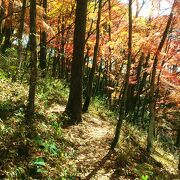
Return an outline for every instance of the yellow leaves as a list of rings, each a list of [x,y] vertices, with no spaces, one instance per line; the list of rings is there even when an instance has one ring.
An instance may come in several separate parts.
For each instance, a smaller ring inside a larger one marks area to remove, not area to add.
[[[112,50],[115,46],[115,43],[117,42],[111,41],[110,41],[106,43],[106,46],[110,47]]]
[[[95,4],[96,6],[95,2],[91,2],[88,7],[87,19],[91,21],[94,20],[92,21],[96,21],[97,17],[97,8],[95,8]]]
[[[69,0],[59,1],[56,0],[50,3],[50,5],[48,15],[50,17],[57,17],[62,14],[67,14],[69,11],[70,13],[74,4],[74,1]]]

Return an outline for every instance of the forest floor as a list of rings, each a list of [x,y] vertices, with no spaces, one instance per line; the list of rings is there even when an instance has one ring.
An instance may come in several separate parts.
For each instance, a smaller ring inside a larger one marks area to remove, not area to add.
[[[127,123],[124,123],[121,136],[121,141],[115,151],[110,151],[109,148],[113,138],[114,132],[114,126],[112,122],[101,118],[90,113],[86,113],[81,124],[64,129],[65,138],[73,144],[73,146],[76,150],[76,157],[70,160],[76,164],[78,172],[77,176],[83,179],[106,180],[131,179],[144,179],[148,178],[153,179],[178,179],[178,174],[177,167],[178,161],[174,159],[171,154],[167,153],[161,148],[159,148],[157,143],[155,150],[149,158],[145,149],[145,144],[144,133],[142,139],[142,134],[138,130]]]
[[[83,120],[81,124],[62,128],[62,122],[65,118],[62,113],[64,110],[68,93],[64,84],[58,81],[39,83],[37,90],[35,125],[36,136],[32,139],[25,138],[27,130],[24,126],[24,109],[27,97],[27,86],[12,82],[8,80],[0,80],[0,162],[0,179],[60,179],[64,180],[83,179],[101,180],[136,179],[143,179],[141,180],[153,179],[164,180],[179,179],[177,167],[178,165],[178,155],[176,150],[172,152],[166,151],[161,143],[156,141],[152,155],[149,158],[145,150],[146,142],[146,132],[142,131],[126,122],[124,122],[119,143],[117,147],[114,151],[108,151],[113,138],[115,123],[115,116],[99,101],[93,102],[88,113],[83,114]],[[178,119],[175,107],[174,114],[168,118],[175,118],[175,113]],[[29,143],[29,149],[25,149]]]

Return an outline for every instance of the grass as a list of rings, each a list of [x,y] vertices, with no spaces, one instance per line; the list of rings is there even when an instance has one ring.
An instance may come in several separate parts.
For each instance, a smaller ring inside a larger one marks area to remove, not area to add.
[[[89,108],[89,113],[90,113],[98,117],[99,118],[101,118],[103,120],[108,120],[113,122],[116,119],[117,115],[116,113],[108,109],[107,102],[105,101],[108,101],[104,98],[100,97],[96,96],[98,97],[94,97],[93,96],[92,101]]]

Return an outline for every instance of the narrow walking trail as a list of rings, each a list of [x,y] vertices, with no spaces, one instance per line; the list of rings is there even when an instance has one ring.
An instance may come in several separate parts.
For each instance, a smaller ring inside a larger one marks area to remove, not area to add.
[[[88,179],[88,175],[96,168],[99,168],[100,162],[108,152],[109,150],[109,146],[112,140],[113,136],[113,126],[111,122],[105,121],[102,120],[89,114],[84,114],[83,117],[83,121],[82,123],[78,125],[72,126],[64,130],[64,134],[66,139],[72,143],[73,143],[76,148],[77,152],[75,159],[71,159],[76,165],[79,172],[77,175],[83,179]],[[102,179],[109,179],[107,174],[105,173],[100,175]],[[96,175],[95,179],[99,179]],[[111,171],[109,168],[108,173]]]
[[[86,180],[90,179],[95,180],[120,180],[135,179],[147,174],[153,178],[157,177],[162,179],[167,177],[167,179],[177,178],[177,173],[176,169],[177,163],[166,153],[167,162],[165,163],[161,160],[165,152],[157,148],[152,156],[148,158],[145,149],[145,140],[144,135],[140,134],[127,123],[124,124],[121,134],[121,139],[120,146],[114,151],[108,151],[114,135],[114,126],[113,121],[103,119],[100,117],[90,112],[84,114],[82,123],[72,126],[67,127],[63,129],[63,134],[68,146],[67,151],[73,154],[67,161],[64,165],[66,167],[71,165],[76,167],[77,171],[76,177],[80,179]],[[57,105],[58,106],[52,107],[51,111],[59,113],[63,112],[65,107]]]

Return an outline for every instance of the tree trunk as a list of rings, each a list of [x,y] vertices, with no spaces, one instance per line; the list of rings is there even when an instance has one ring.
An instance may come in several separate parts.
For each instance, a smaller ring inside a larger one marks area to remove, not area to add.
[[[17,51],[18,55],[18,62],[19,66],[18,64],[19,67],[17,69],[17,77],[18,75],[18,74],[21,68],[22,60],[22,39],[24,28],[25,12],[26,8],[26,4],[27,0],[23,0],[23,1],[20,17],[20,22],[18,32],[18,47]]]
[[[4,34],[5,38],[4,43],[2,46],[2,53],[5,53],[6,49],[10,48],[11,46],[11,36],[13,32],[12,26],[12,22],[13,8],[13,1],[9,1],[8,9],[8,13],[9,17],[6,18],[4,28]]]
[[[111,6],[111,0],[108,0],[108,10],[109,16],[108,14],[109,18],[108,33],[108,40],[110,43],[112,39],[111,34],[112,33],[111,26],[111,18],[112,20],[111,16],[112,12],[111,11],[112,7]],[[108,72],[107,71],[108,76],[109,86],[111,86],[111,82],[110,75],[112,68],[111,56],[112,52],[111,50],[111,46],[109,44],[108,51],[109,49],[108,59],[109,63],[109,67],[106,67],[109,69],[107,70]]]
[[[180,124],[177,125],[179,125],[177,134],[176,145],[177,148],[180,148]],[[180,155],[179,153],[179,158],[178,169],[180,172]]]
[[[141,2],[141,6],[140,7],[139,0],[136,0],[136,13],[135,15],[136,19],[139,15],[139,14],[146,2],[146,0],[142,0]]]
[[[176,147],[180,148],[180,124],[177,132],[176,144]]]
[[[46,47],[47,34],[45,30],[42,30],[40,37],[40,65],[39,63],[40,68],[43,72],[43,77],[45,76],[45,72],[44,72],[46,68],[46,56],[47,52]],[[43,6],[45,13],[47,13],[47,0],[43,0]],[[46,21],[46,15],[44,17],[44,21]]]
[[[0,28],[1,26],[0,31],[0,45],[1,45],[3,38],[3,25],[2,25],[5,14],[5,9],[4,5],[5,7],[4,0],[2,0],[0,8]]]
[[[156,102],[154,96],[155,90],[155,86],[156,70],[158,62],[158,59],[161,51],[165,42],[173,17],[173,7],[172,10],[169,16],[169,18],[164,32],[160,43],[154,58],[152,73],[151,77],[151,81],[149,97],[149,103],[150,119],[148,131],[147,144],[147,152],[150,154],[152,152],[153,144],[154,135],[155,127],[155,106]]]
[[[84,58],[85,37],[86,28],[86,24],[87,4],[87,0],[77,0],[76,15],[75,22],[74,41],[73,58],[72,62],[71,77],[70,92],[67,105],[66,107],[66,111],[69,115],[71,119],[71,123],[73,124],[81,122],[82,118],[82,70]]]
[[[147,57],[146,55],[146,60],[143,66],[144,59],[145,57],[144,58],[144,53],[143,53],[140,59],[139,66],[138,64],[137,79],[137,92],[135,97],[134,108],[133,122],[136,123],[135,121],[139,121],[138,120],[139,111],[141,103],[140,96],[142,93],[144,87],[146,83],[146,79],[148,75],[148,73],[146,72],[144,72],[142,78],[141,77],[141,72],[143,67],[144,69],[147,68],[150,57],[150,53],[148,53]]]
[[[102,57],[101,59],[98,72],[97,82],[96,85],[96,89],[95,93],[98,94],[100,90],[101,74],[102,74]]]
[[[120,100],[119,102],[120,104],[119,117],[116,128],[115,136],[111,145],[111,149],[114,149],[116,146],[119,140],[120,132],[121,132],[121,128],[123,123],[123,119],[125,118],[125,108],[127,100],[127,96],[129,84],[129,80],[131,67],[131,62],[132,56],[131,58],[132,44],[132,0],[129,0],[129,29],[128,46],[128,59],[126,75],[124,89],[123,93],[122,98],[120,96]]]
[[[94,47],[93,62],[92,67],[88,80],[88,82],[86,90],[86,96],[85,101],[83,107],[83,112],[87,112],[90,102],[92,96],[93,84],[94,75],[97,62],[98,51],[99,47],[100,30],[101,11],[102,7],[102,0],[99,0],[98,15],[96,27],[96,42]]]
[[[65,43],[66,45],[64,34],[65,36],[65,24],[64,20],[65,20],[63,15],[62,20],[61,25],[62,23],[61,28],[61,41],[60,56],[61,57],[60,60],[61,67],[60,74],[60,78],[62,78],[63,79],[65,75],[65,62],[66,64],[65,59]]]
[[[54,77],[55,78],[57,74],[57,68],[58,62],[58,58],[55,54],[53,58],[52,69],[52,77]]]
[[[36,39],[36,0],[31,0],[30,3],[30,48],[31,54],[30,69],[31,67],[30,74],[30,81],[29,90],[28,101],[26,113],[26,123],[29,124],[32,122],[34,114],[34,110],[35,96],[36,79],[37,77],[37,62]]]

